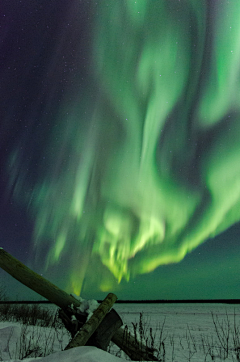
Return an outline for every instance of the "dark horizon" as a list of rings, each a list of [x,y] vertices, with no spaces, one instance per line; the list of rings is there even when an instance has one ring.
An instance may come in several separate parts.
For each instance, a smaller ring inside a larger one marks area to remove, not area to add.
[[[185,304],[183,303],[190,304],[198,304],[196,303],[205,304],[203,303],[210,304],[240,304],[240,299],[190,299],[192,300],[187,299],[185,300],[118,300],[114,303],[117,304],[155,304],[153,303],[160,304]],[[33,301],[35,300],[29,301],[24,300],[20,301],[12,301],[6,300],[8,301],[0,301],[0,304],[53,304],[55,303],[46,300],[38,301]],[[100,303],[104,300],[96,300]]]

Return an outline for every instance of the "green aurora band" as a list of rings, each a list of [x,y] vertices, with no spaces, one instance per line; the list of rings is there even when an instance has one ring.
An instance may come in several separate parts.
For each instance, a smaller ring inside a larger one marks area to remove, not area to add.
[[[79,95],[79,104],[72,106],[62,103],[59,118],[59,130],[52,135],[52,142],[56,141],[53,153],[49,143],[49,151],[52,155],[48,170],[28,194],[29,209],[35,220],[35,251],[38,256],[48,248],[47,268],[62,264],[67,269],[66,288],[79,294],[85,277],[91,279],[95,273],[101,290],[114,289],[115,284],[138,274],[151,272],[160,265],[179,262],[190,252],[209,238],[213,237],[240,220],[240,113],[240,1],[160,0],[101,0],[94,8],[91,72],[97,95],[93,102],[87,91],[84,97]],[[15,191],[19,193],[25,178],[15,171],[19,156],[16,150],[12,158],[11,176],[19,179]]]

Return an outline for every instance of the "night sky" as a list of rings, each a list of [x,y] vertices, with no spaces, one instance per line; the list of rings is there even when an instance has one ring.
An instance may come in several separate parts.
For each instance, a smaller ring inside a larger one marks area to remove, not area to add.
[[[108,291],[115,292],[120,299],[227,299],[240,298],[239,258],[240,204],[240,0],[170,0],[120,0],[82,1],[52,0],[32,1],[2,0],[0,8],[0,212],[0,246],[30,267],[60,287],[86,298],[103,298]],[[38,297],[0,270],[0,275],[10,298],[26,299]]]

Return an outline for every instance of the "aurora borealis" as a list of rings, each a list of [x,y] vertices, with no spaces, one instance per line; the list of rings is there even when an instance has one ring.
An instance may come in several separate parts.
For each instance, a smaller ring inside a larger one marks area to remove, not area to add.
[[[232,298],[229,280],[236,281],[232,269],[238,274],[238,234],[240,215],[240,78],[240,0],[160,0],[102,0],[98,3],[74,0],[71,5],[65,0],[47,2],[24,4],[20,1],[12,1],[13,7],[3,0],[1,46],[1,95],[2,101],[0,139],[1,147],[3,207],[15,207],[22,210],[27,228],[27,238],[21,246],[29,252],[25,262],[68,291],[88,293],[92,291],[118,291],[122,297],[134,299],[129,293],[136,283],[141,284],[141,291],[136,292],[136,298],[185,298],[182,289],[187,289],[187,298],[228,298]],[[222,294],[194,291],[194,285],[206,286],[212,275],[219,276],[219,290],[226,290]],[[195,262],[198,251],[206,256]],[[10,241],[3,241],[3,247],[8,251]],[[207,261],[208,254],[212,255],[212,264]]]

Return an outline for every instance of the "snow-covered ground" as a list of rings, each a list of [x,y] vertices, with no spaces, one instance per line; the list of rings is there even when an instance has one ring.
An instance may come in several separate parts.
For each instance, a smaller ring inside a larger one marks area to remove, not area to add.
[[[159,360],[166,362],[183,362],[190,361],[194,362],[209,361],[240,361],[238,354],[240,350],[240,305],[214,304],[115,304],[114,308],[118,311],[124,322],[132,332],[136,331],[137,335],[150,345],[154,339],[154,346],[160,349]],[[61,352],[69,341],[69,336],[63,329],[53,330],[43,327],[37,327],[23,326],[17,323],[9,322],[0,322],[0,361],[18,361],[23,359],[24,361],[59,362],[92,362],[99,361],[112,362],[123,361],[124,355],[119,358],[111,354],[93,347],[80,347]],[[115,354],[119,351],[114,346],[110,346],[110,352]],[[140,313],[143,313],[142,322],[142,328],[139,318]],[[49,355],[45,357],[32,358],[37,355]]]
[[[194,362],[205,361],[223,361],[227,362],[234,361],[240,361],[240,352],[238,357],[240,350],[240,305],[222,304],[202,304],[130,304],[126,305],[116,304],[115,308],[121,316],[124,323],[131,327],[132,323],[139,323],[139,314],[143,311],[143,318],[144,330],[148,331],[147,338],[150,345],[151,337],[149,332],[152,327],[152,333],[155,334],[155,348],[161,346],[161,352],[158,358],[166,362],[182,362],[190,361]]]

